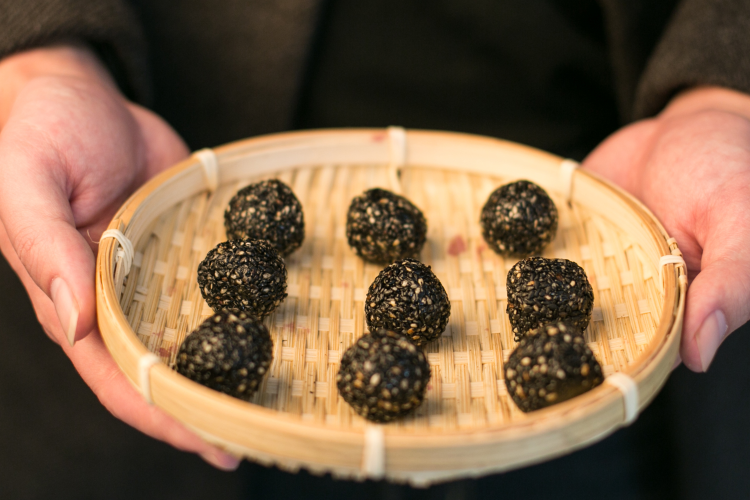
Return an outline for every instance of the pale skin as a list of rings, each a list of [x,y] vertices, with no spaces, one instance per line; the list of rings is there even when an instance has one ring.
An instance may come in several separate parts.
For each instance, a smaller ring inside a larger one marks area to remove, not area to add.
[[[693,89],[677,95],[657,117],[627,126],[610,136],[585,159],[583,166],[615,182],[645,203],[663,224],[670,235],[676,239],[688,266],[689,285],[680,355],[684,364],[693,371],[700,372],[707,370],[719,346],[726,336],[750,319],[750,260],[747,249],[750,244],[750,96],[723,88],[706,87]]]
[[[85,48],[60,46],[35,50],[7,58],[0,65],[0,189],[0,249],[23,283],[31,299],[39,321],[51,339],[59,344],[84,380],[113,415],[143,432],[183,450],[196,453],[219,469],[233,470],[239,465],[238,459],[206,443],[159,409],[148,405],[120,371],[104,345],[96,325],[94,278],[96,244],[91,241],[98,239],[116,210],[133,190],[155,174],[188,155],[188,149],[178,135],[158,116],[125,100],[96,58]]]
[[[39,321],[51,339],[58,343],[86,382],[112,414],[139,430],[183,450],[198,454],[217,467],[229,470],[236,468],[239,460],[206,443],[162,411],[146,404],[120,371],[104,346],[96,324],[94,278],[96,242],[121,202],[142,183],[188,154],[187,147],[169,125],[148,110],[126,101],[96,57],[83,46],[63,45],[28,51],[0,60],[0,248],[28,291]],[[693,371],[706,371],[724,337],[750,319],[750,217],[750,96],[721,88],[696,88],[676,96],[659,116],[633,124],[610,136],[585,159],[583,166],[615,182],[644,202],[677,240],[689,267],[690,285],[680,355],[685,365]]]

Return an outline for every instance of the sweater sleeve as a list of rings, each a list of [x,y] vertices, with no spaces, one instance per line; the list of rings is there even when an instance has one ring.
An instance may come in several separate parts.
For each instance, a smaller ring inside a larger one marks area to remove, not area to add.
[[[0,0],[0,58],[28,49],[68,40],[82,41],[92,47],[110,71],[125,95],[130,98],[141,102],[148,101],[150,92],[148,83],[146,45],[142,30],[129,5],[123,0]]]
[[[746,0],[685,0],[677,9],[650,58],[638,84],[634,106],[634,118],[644,118],[658,113],[676,93],[687,88],[702,85],[715,85],[750,93],[750,2]]]

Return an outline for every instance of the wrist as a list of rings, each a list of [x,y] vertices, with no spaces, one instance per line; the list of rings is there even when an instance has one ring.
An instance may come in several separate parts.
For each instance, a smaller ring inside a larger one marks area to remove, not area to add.
[[[720,111],[734,114],[750,120],[750,95],[729,88],[704,86],[688,89],[675,96],[658,116],[658,118],[670,118],[707,111]]]
[[[8,56],[0,61],[0,128],[4,125],[19,92],[29,83],[37,78],[52,77],[70,77],[84,79],[90,81],[97,81],[101,84],[116,90],[116,85],[104,66],[93,52],[86,45],[71,43],[31,49]]]

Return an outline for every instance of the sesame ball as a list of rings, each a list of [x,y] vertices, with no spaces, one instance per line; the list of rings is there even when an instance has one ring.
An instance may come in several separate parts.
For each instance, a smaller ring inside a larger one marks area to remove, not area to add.
[[[304,218],[301,204],[291,189],[280,180],[272,179],[249,185],[240,190],[230,201],[224,215],[225,228],[228,239],[264,239],[272,243],[282,256],[287,256],[301,246],[304,236]]]
[[[208,253],[198,268],[198,283],[203,297],[211,308],[217,312],[223,309],[237,309],[260,318],[271,313],[286,298],[287,278],[287,271],[284,263],[278,252],[272,244],[265,240],[246,240],[232,240],[220,243]]]
[[[370,332],[382,328],[397,332],[410,338],[414,344],[418,346],[438,338],[444,331],[450,317],[451,303],[444,288],[429,266],[413,259],[404,259],[395,262],[382,270],[368,289],[365,304],[365,317]]]
[[[580,329],[565,323],[553,323],[532,331],[524,337],[510,356],[505,366],[505,383],[511,398],[522,411],[529,412],[550,406],[575,397],[601,384],[604,379],[601,367],[586,343]]]
[[[496,253],[506,256],[518,256],[522,257],[539,253],[555,237],[558,224],[558,211],[553,201],[541,187],[530,181],[521,180],[501,186],[491,194],[481,212],[480,223],[483,237],[487,243]]]
[[[257,389],[263,377],[269,370],[272,359],[272,342],[268,329],[258,320],[240,311],[229,311],[225,310],[207,319],[195,330],[186,337],[179,350],[176,360],[176,371],[192,380],[212,389],[248,401]]]
[[[427,226],[425,218],[421,211],[407,199],[384,189],[375,188],[367,191],[353,199],[348,210],[346,228],[348,242],[357,255],[370,262],[384,264],[407,257],[414,257],[418,255],[426,240]]]
[[[336,380],[339,391],[343,399],[361,416],[375,422],[389,422],[411,413],[423,402],[425,393],[430,377],[430,369],[424,353],[418,349],[405,337],[393,331],[380,330],[363,336],[344,353]]]
[[[554,321],[563,321],[583,331],[589,324],[593,309],[593,290],[583,269],[577,263],[564,259],[549,259],[541,257],[529,257],[518,262],[508,271],[507,282],[507,312],[517,342],[529,331]]]

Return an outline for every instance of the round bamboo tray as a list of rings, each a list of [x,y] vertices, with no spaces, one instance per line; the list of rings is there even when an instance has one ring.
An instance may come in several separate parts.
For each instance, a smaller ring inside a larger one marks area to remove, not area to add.
[[[480,136],[393,128],[386,130],[333,130],[286,133],[250,139],[191,156],[148,182],[125,203],[108,227],[125,235],[126,239],[102,238],[97,265],[98,314],[101,333],[117,364],[145,397],[206,439],[238,455],[291,470],[301,468],[348,478],[384,478],[416,485],[513,469],[561,455],[600,440],[631,420],[652,400],[670,373],[678,351],[687,282],[684,265],[677,265],[679,250],[652,215],[638,201],[590,173],[574,169],[574,163],[528,147]],[[433,376],[424,403],[413,416],[391,425],[373,425],[358,417],[338,395],[335,379],[341,354],[366,330],[363,315],[365,292],[381,268],[358,259],[345,243],[345,214],[352,197],[373,186],[399,190],[424,211],[429,224],[428,241],[421,255],[448,290],[453,309],[445,335],[425,348]],[[558,235],[543,255],[571,259],[583,266],[595,291],[595,310],[585,338],[608,376],[604,384],[577,398],[527,415],[519,411],[506,392],[503,364],[515,345],[506,315],[505,278],[514,261],[489,251],[480,234],[479,212],[488,195],[502,183],[521,178],[535,181],[548,191],[561,211]],[[191,382],[170,369],[181,341],[211,312],[202,299],[196,280],[197,266],[211,248],[224,239],[223,211],[230,197],[243,185],[272,176],[290,184],[305,209],[306,235],[303,247],[288,257],[288,298],[266,321],[274,341],[274,364],[250,404]]]

